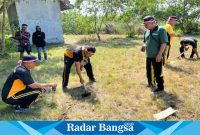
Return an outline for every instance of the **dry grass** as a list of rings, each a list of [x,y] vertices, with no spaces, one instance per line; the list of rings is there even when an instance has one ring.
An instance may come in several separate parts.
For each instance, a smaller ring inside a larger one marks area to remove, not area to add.
[[[142,39],[129,39],[122,35],[103,35],[102,37],[103,41],[98,42],[94,39],[95,35],[88,36],[66,35],[65,37],[68,44],[82,44],[83,42],[86,44],[91,43],[97,47],[97,53],[92,59],[95,76],[98,82],[94,84],[91,97],[81,98],[81,94],[83,90],[80,86],[78,77],[75,72],[74,67],[70,76],[70,82],[69,84],[72,89],[65,93],[62,92],[61,87],[61,78],[63,67],[63,52],[67,46],[56,46],[48,48],[49,58],[47,62],[41,64],[34,70],[32,72],[34,79],[39,82],[57,82],[59,86],[56,93],[50,93],[40,98],[38,102],[34,103],[35,109],[24,114],[17,114],[13,113],[13,108],[8,106],[1,101],[0,102],[0,119],[3,120],[153,120],[153,114],[157,113],[170,106],[172,106],[178,110],[175,116],[168,118],[168,120],[196,120],[200,118],[200,94],[199,90],[200,82],[200,66],[199,61],[185,60],[179,60],[175,57],[179,54],[178,48],[180,44],[178,38],[173,46],[169,64],[164,69],[164,74],[166,93],[160,95],[155,99],[152,98],[150,89],[146,87],[145,54],[140,52],[140,47],[142,43]],[[0,83],[1,88],[10,71],[14,66],[18,56],[16,53],[12,53],[12,58],[1,60],[2,65],[0,69],[4,69],[4,71],[0,73],[1,78]],[[87,77],[85,71],[83,73],[86,81]],[[187,51],[186,55],[189,55]]]

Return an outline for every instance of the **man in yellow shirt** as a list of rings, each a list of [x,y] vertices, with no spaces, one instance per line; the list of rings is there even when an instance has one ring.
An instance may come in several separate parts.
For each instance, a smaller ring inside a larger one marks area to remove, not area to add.
[[[164,64],[166,64],[169,57],[170,51],[171,46],[173,41],[173,37],[180,37],[180,35],[179,34],[175,34],[173,28],[173,27],[176,23],[177,17],[175,16],[169,16],[168,20],[166,25],[164,26],[167,32],[168,37],[168,41],[169,41],[167,44],[166,49],[164,55]]]

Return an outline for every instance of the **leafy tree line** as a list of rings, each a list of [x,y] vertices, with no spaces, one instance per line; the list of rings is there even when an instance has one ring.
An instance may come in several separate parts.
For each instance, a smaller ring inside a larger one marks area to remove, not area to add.
[[[200,34],[200,0],[189,0],[191,1],[183,0],[124,0],[77,0],[75,5],[76,9],[71,10],[67,11],[62,14],[63,24],[64,33],[69,34],[86,34],[95,33],[100,41],[100,33],[106,32],[106,27],[111,23],[116,31],[117,30],[119,34],[126,34],[130,37],[134,36],[141,28],[142,18],[147,15],[153,15],[157,18],[158,22],[164,24],[167,20],[168,16],[175,15],[179,18],[176,26],[176,30],[184,34]]]
[[[177,24],[176,29],[184,34],[200,34],[200,0],[76,0],[75,7],[74,9],[63,12],[61,16],[63,21],[62,22],[64,34],[96,34],[97,38],[101,40],[100,32],[101,33],[127,34],[129,37],[133,37],[136,33],[140,34],[143,27],[141,25],[143,17],[147,15],[155,15],[159,23],[165,23],[169,15],[175,15],[179,18]],[[9,5],[13,0],[0,0],[0,47],[0,54],[3,54],[5,51],[5,36],[7,31],[9,31],[9,22],[6,16],[6,10]],[[47,0],[41,0],[44,1],[49,1]]]

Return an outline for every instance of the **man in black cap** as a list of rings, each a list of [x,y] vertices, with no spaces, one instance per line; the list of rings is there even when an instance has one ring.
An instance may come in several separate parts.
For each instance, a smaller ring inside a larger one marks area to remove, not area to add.
[[[164,82],[162,70],[163,60],[162,56],[166,46],[166,44],[168,41],[167,33],[165,29],[157,25],[156,22],[155,18],[152,16],[147,16],[145,17],[144,18],[144,25],[146,29],[144,33],[144,44],[142,47],[141,51],[143,51],[143,53],[146,49],[146,56],[147,54],[146,63],[146,67],[148,83],[148,86],[154,88],[157,81],[157,88],[153,91],[156,92],[163,91],[164,89]]]
[[[27,32],[27,29],[28,25],[26,24],[22,24],[21,30],[17,32],[16,31],[15,37],[16,41],[17,39],[19,43],[18,48],[18,52],[20,52],[20,59],[22,59],[24,54],[24,51],[26,51],[28,55],[29,54],[30,56],[31,51],[32,51],[30,42],[29,38],[30,40],[30,34],[31,33]]]
[[[95,82],[95,79],[93,73],[92,66],[90,62],[90,57],[91,57],[95,54],[96,50],[95,47],[89,45],[87,46],[72,46],[67,49],[64,54],[64,68],[63,77],[62,86],[64,91],[67,90],[68,83],[70,71],[72,64],[75,63],[76,71],[80,79],[80,83],[83,84],[85,82],[81,74],[82,68],[83,66],[86,69],[87,75],[88,76],[90,81],[93,82]]]
[[[11,105],[15,105],[15,112],[21,112],[29,108],[30,104],[34,101],[35,101],[38,96],[46,89],[44,88],[49,88],[56,89],[57,85],[56,83],[39,83],[35,82],[31,76],[30,70],[34,68],[36,65],[36,57],[30,55],[28,56],[23,56],[22,60],[21,60],[18,62],[19,64],[15,69],[8,77],[3,87],[1,97],[2,95],[2,100],[6,103]]]
[[[175,34],[174,29],[173,31],[173,26],[176,24],[177,18],[176,16],[169,16],[167,23],[165,26],[165,28],[167,32],[168,40],[169,42],[167,44],[164,55],[164,57],[163,61],[164,59],[163,63],[166,64],[169,57],[171,46],[173,43],[173,37],[181,37],[181,35],[179,34]]]
[[[188,37],[183,39],[180,41],[181,48],[180,46],[180,50],[181,56],[183,58],[185,58],[184,52],[187,51],[188,48],[186,47],[189,45],[193,46],[192,47],[192,51],[190,57],[190,59],[193,59],[195,53],[197,57],[199,60],[199,55],[197,49],[197,43],[198,41],[197,40],[193,38]]]
[[[47,60],[47,55],[46,46],[45,37],[45,33],[41,31],[41,27],[40,26],[36,26],[36,31],[33,33],[32,37],[32,41],[34,45],[35,44],[37,48],[38,56],[38,60],[41,61],[41,48],[43,50],[44,54],[44,59]]]

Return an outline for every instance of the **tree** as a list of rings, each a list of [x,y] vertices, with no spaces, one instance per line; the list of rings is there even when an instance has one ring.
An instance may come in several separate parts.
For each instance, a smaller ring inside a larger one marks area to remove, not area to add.
[[[122,23],[125,24],[127,29],[127,33],[128,37],[133,37],[135,34],[135,27],[134,25],[138,22],[137,20],[139,19],[137,13],[135,13],[135,2],[134,0],[130,0],[127,4],[126,2],[126,8],[122,9],[122,13],[120,17],[119,18]]]
[[[1,44],[1,54],[4,55],[5,51],[5,22],[6,18],[5,20],[6,8],[6,0],[3,0],[2,3],[2,11],[3,15],[2,20],[2,27],[1,25],[2,30],[1,33],[2,31]]]
[[[165,1],[163,0],[132,0],[134,1],[134,5],[133,5],[134,7],[133,12],[134,12],[140,16],[142,18],[147,15],[155,15],[155,17],[158,10],[159,10],[159,6]]]
[[[96,34],[99,41],[101,40],[100,34],[101,28],[102,30],[102,25],[106,23],[105,22],[110,14],[114,12],[118,12],[123,6],[122,2],[123,3],[129,0],[77,0],[75,6],[76,4],[76,7],[83,11],[83,13],[87,14],[87,15],[91,16],[91,23],[93,23],[93,27],[94,31]]]
[[[200,1],[198,0],[167,0],[162,7],[163,7],[162,10],[164,11],[163,14],[164,16],[175,15],[179,18],[178,19],[177,27],[183,31],[183,33],[188,34],[197,34],[200,30],[200,15],[199,17],[200,11]]]
[[[1,6],[0,11],[0,15],[2,13],[3,14],[2,17],[1,32],[2,33],[1,38],[0,48],[0,52],[3,56],[5,53],[5,32],[6,18],[6,13],[8,5],[13,1],[11,0],[0,0],[0,4]]]

